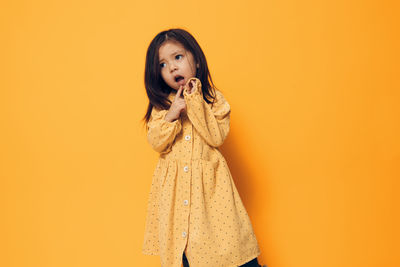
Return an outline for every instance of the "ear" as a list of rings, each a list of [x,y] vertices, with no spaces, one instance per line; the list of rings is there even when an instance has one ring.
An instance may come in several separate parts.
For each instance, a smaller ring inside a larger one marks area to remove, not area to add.
[[[196,67],[199,68],[199,64],[197,64]]]

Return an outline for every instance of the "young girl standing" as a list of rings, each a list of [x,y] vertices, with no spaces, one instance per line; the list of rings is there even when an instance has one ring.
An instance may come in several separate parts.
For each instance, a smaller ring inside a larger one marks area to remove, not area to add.
[[[183,29],[170,29],[155,36],[148,47],[145,66],[145,85],[149,102],[147,113],[144,118],[147,132],[147,140],[153,149],[160,154],[153,176],[148,202],[143,246],[142,253],[148,255],[160,255],[161,267],[179,267],[183,266],[200,267],[260,267],[257,260],[260,250],[249,217],[239,195],[226,162],[218,147],[222,145],[229,132],[230,126],[230,106],[221,91],[217,90],[213,84],[204,53],[192,35]]]

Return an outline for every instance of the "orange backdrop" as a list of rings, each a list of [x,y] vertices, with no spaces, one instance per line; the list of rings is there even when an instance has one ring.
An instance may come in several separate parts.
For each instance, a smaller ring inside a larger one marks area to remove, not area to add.
[[[231,132],[222,148],[243,201],[251,218],[262,252],[258,261],[271,267],[400,267],[399,246],[400,111],[399,70],[399,1],[276,1],[119,1],[18,1],[2,2],[0,10],[1,55],[0,90],[0,177],[1,218],[0,223],[0,267],[45,267],[160,266],[159,257],[141,255],[147,199],[158,154],[146,143],[145,131],[140,121],[147,105],[143,79],[145,54],[148,44],[159,31],[174,27],[181,27],[191,32],[199,42],[207,57],[213,79],[232,106]]]

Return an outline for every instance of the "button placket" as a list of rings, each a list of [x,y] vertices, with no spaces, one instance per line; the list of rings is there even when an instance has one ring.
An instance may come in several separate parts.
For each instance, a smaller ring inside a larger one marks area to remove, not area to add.
[[[189,171],[189,167],[190,163],[188,162],[185,163],[188,164],[183,167],[184,172],[188,173]],[[187,229],[183,229],[182,236],[183,239],[185,239],[187,235]],[[188,198],[183,200],[183,205],[186,206],[188,206],[189,202]],[[186,179],[187,183],[191,184],[190,183],[190,173],[188,174],[189,176],[187,181]],[[190,210],[185,208],[188,213],[189,211]]]
[[[190,181],[191,179],[191,170],[189,169],[191,166],[191,160],[193,151],[192,142],[192,125],[189,125],[189,127],[183,129],[185,130],[183,134],[185,142],[188,142],[189,149],[187,150],[186,151],[186,159],[183,165],[183,170],[185,174],[185,182],[189,188],[191,183]],[[189,214],[190,210],[189,202],[190,194],[190,189],[189,190],[189,195],[183,197],[183,205],[182,209],[184,209],[187,214],[187,219],[185,219],[186,223],[188,223]],[[182,239],[186,239],[188,235],[188,227],[184,227],[184,229],[182,229]]]

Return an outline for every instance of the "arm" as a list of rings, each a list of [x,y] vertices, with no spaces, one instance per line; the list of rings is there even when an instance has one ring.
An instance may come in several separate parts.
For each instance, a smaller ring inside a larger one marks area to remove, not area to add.
[[[154,150],[160,153],[169,153],[172,149],[172,145],[174,141],[177,134],[181,131],[182,127],[181,123],[179,118],[174,121],[170,122],[164,119],[168,111],[169,110],[160,110],[153,107],[150,119],[147,125],[148,132],[147,133],[147,138],[148,142]]]
[[[184,95],[187,107],[187,115],[197,131],[210,146],[217,147],[221,146],[229,133],[230,127],[230,113],[231,109],[229,104],[220,91],[216,90],[216,98],[213,106],[207,103],[203,98],[200,81],[198,79],[195,86],[192,90],[193,92],[189,94],[186,89],[184,90],[183,95]]]

